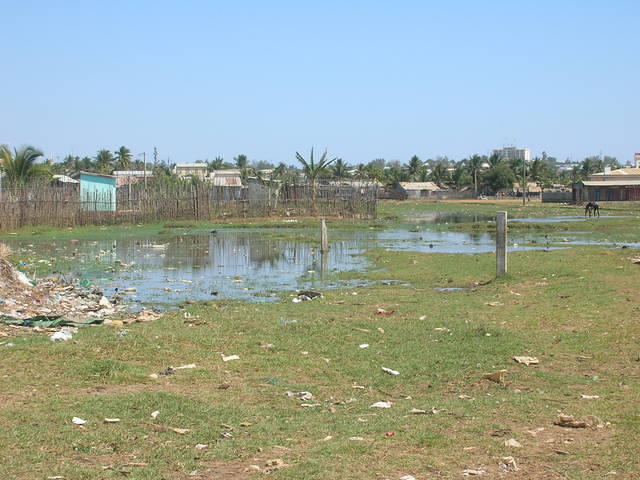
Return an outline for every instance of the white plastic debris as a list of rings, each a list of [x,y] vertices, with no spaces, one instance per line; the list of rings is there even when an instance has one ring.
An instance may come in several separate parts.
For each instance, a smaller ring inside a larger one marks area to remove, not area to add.
[[[176,367],[170,367],[174,370],[191,369],[192,369],[196,368],[196,364],[189,364],[185,365]]]
[[[399,478],[401,479],[398,480],[416,480],[414,476],[410,475],[405,475]]]
[[[581,398],[584,399],[598,399],[601,398],[597,395],[593,395],[581,394]]]
[[[501,470],[509,472],[512,471],[518,471],[519,469],[516,464],[515,460],[512,456],[508,456],[506,457],[502,457],[499,466]]]
[[[306,401],[313,399],[313,395],[311,392],[303,391],[294,392],[292,391],[286,391],[285,395],[290,398],[298,398],[299,400]]]
[[[223,354],[222,359],[225,363],[226,362],[234,360],[237,360],[241,358],[237,355],[235,355],[225,356]]]
[[[385,401],[378,401],[380,402],[375,402],[375,403],[369,406],[369,408],[391,408],[392,404],[391,402]]]
[[[532,365],[538,365],[540,360],[536,357],[526,356],[514,356],[513,359],[518,363],[523,364],[527,366]]]
[[[54,341],[60,340],[63,341],[71,340],[73,336],[71,331],[67,330],[63,328],[59,331],[52,334],[50,337],[51,340]]]
[[[386,373],[390,375],[396,376],[400,374],[400,372],[395,370],[384,367],[382,367],[382,370]]]
[[[478,476],[483,475],[487,472],[485,470],[477,469],[466,469],[462,471],[463,476]]]
[[[82,425],[86,424],[86,420],[83,419],[78,417],[73,417],[72,419],[72,423],[76,425]]]
[[[365,344],[367,343],[363,344],[360,344],[359,347],[361,349],[365,349],[369,347],[369,344]]]
[[[296,297],[292,299],[292,302],[295,303],[299,303],[303,301],[301,298],[297,297]]]
[[[151,416],[152,419],[156,419],[157,417],[160,413],[160,411],[156,410],[157,411],[153,411],[150,416]]]
[[[504,441],[504,445],[507,447],[516,448],[522,448],[522,444],[516,440],[512,438]]]
[[[13,271],[16,280],[26,286],[33,286],[33,284],[23,272],[16,270]]]
[[[209,445],[207,444],[196,444],[195,447],[196,449],[200,450],[208,448]]]
[[[103,295],[100,299],[99,304],[101,307],[107,308],[111,308],[112,306],[111,301],[110,303],[109,299],[104,296]]]
[[[120,421],[120,419],[118,418],[104,418],[104,423],[119,423]]]

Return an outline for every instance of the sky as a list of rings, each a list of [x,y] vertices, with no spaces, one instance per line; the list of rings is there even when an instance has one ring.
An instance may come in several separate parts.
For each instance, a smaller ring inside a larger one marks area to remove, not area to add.
[[[640,150],[640,4],[637,0],[473,1],[285,1],[62,1],[0,0],[2,16],[0,95],[0,144],[34,145],[58,161],[68,154],[94,156],[99,148],[114,150],[125,144],[134,153],[158,151],[160,160],[187,162],[246,154],[250,159],[294,164],[296,150],[306,156],[312,146],[355,165],[377,158],[406,162],[414,153],[424,160],[442,155],[457,160],[507,145],[530,148],[533,156],[545,152],[560,159],[578,161],[589,155],[613,155],[624,163]]]

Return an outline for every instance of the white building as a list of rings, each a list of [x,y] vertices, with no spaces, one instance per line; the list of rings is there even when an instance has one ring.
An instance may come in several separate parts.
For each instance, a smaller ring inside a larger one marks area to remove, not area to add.
[[[531,158],[529,149],[525,148],[520,149],[513,146],[506,146],[501,149],[497,149],[493,150],[493,155],[499,155],[501,159],[508,160],[519,160],[530,161]]]

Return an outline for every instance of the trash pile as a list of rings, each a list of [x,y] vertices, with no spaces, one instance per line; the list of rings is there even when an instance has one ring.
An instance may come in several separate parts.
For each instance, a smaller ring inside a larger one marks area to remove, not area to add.
[[[126,305],[121,304],[119,295],[107,299],[99,289],[88,286],[84,286],[74,281],[69,281],[62,276],[54,276],[33,282],[22,272],[16,269],[5,257],[7,255],[0,255],[0,326],[51,328],[58,328],[64,326],[79,326],[104,323],[107,318],[124,312]],[[135,318],[131,321],[149,321],[152,314],[154,320],[159,315],[149,311],[142,311],[137,315],[145,317],[140,319]]]

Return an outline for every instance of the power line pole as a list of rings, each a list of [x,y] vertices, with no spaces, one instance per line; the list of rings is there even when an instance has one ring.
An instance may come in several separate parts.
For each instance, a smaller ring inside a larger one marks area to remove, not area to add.
[[[523,161],[522,182],[522,195],[523,207],[526,203],[526,188],[527,184],[526,177],[526,160],[523,156]]]
[[[145,193],[147,189],[147,169],[146,156],[146,152],[143,152],[143,159],[144,177],[144,183]]]
[[[153,151],[154,163],[154,168],[158,167],[157,166],[157,160],[158,152],[156,147],[155,146]]]

